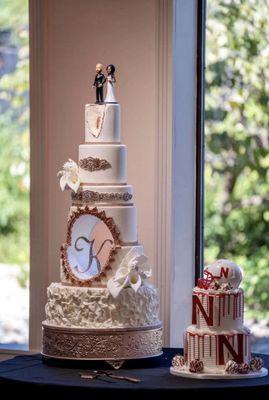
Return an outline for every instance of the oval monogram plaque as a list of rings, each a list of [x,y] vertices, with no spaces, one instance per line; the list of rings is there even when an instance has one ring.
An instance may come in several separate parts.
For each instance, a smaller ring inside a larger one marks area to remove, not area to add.
[[[119,244],[119,232],[112,218],[107,218],[105,212],[99,212],[97,208],[92,209],[86,207],[71,214],[68,224],[67,239],[65,244],[62,248],[62,261],[65,274],[72,282],[83,285],[89,285],[94,281],[100,280],[100,276],[105,273],[115,253],[115,249]]]

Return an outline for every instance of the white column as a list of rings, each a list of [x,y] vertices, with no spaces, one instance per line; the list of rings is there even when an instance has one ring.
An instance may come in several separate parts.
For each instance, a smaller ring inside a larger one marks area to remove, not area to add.
[[[174,4],[174,15],[173,80],[174,91],[173,102],[173,210],[172,218],[173,224],[173,246],[171,284],[171,346],[183,346],[183,331],[191,321],[191,293],[194,282],[195,258],[195,177],[196,145],[195,141],[196,133],[196,57],[197,51],[196,47],[197,27],[197,0],[176,0]]]
[[[155,249],[154,253],[155,257],[155,281],[159,291],[161,317],[163,321],[164,345],[169,346],[171,307],[171,276],[172,228],[171,222],[172,208],[172,168],[173,140],[172,115],[173,72],[172,68],[173,56],[173,1],[167,0],[157,0],[156,27],[156,66],[157,70],[156,77],[156,132],[155,155],[155,220],[156,226],[154,234]]]

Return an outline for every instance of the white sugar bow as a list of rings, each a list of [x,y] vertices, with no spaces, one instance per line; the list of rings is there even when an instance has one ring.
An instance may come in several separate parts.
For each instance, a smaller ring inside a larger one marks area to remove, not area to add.
[[[80,184],[79,171],[78,165],[71,159],[69,159],[63,166],[63,170],[59,171],[57,175],[57,176],[60,180],[60,186],[62,191],[64,191],[67,185],[69,187],[76,193],[78,189]]]
[[[107,287],[112,296],[115,298],[118,296],[122,289],[130,287],[136,292],[137,292],[144,280],[149,278],[151,275],[151,267],[147,264],[148,260],[146,256],[141,254],[135,247],[129,251],[122,261],[118,269],[115,274],[116,275],[107,281]]]

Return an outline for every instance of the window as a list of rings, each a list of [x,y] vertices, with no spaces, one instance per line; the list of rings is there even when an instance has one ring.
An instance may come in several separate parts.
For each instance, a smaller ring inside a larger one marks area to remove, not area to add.
[[[269,36],[268,23],[269,3],[265,1],[251,1],[229,0],[221,1],[207,0],[206,40],[206,109],[205,194],[205,263],[209,263],[218,258],[229,258],[243,267],[244,272],[245,308],[245,322],[251,329],[254,336],[253,351],[269,353],[268,337],[269,301],[268,283],[269,273],[269,227],[268,194],[269,138],[268,134],[269,112],[268,98],[269,80]]]
[[[28,21],[28,0],[0,0],[1,11],[0,16],[0,211],[0,343],[1,347],[18,348],[24,348],[28,346],[29,293],[28,287],[29,275],[29,133],[29,48]]]

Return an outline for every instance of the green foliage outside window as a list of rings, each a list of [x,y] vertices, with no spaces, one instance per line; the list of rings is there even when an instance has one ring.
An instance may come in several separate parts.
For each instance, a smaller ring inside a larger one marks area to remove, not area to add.
[[[229,0],[221,1],[207,0],[207,36],[206,103],[206,157],[205,180],[205,262],[209,263],[218,258],[230,258],[244,268],[244,281],[245,297],[248,313],[257,316],[269,316],[269,168],[269,26],[268,22],[269,8],[269,1]]]
[[[18,279],[25,284],[25,267],[29,261],[29,137],[29,46],[28,23],[28,0],[0,0],[0,132],[0,264],[21,264],[22,276]]]

